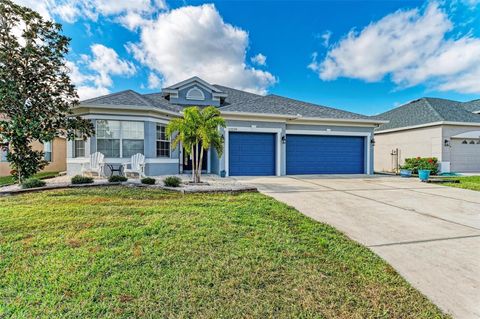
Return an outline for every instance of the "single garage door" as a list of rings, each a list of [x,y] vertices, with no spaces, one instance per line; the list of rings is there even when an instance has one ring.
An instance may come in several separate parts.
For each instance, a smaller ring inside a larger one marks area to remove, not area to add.
[[[450,168],[452,172],[480,172],[480,140],[476,139],[451,139],[451,166]]]
[[[235,132],[229,132],[229,176],[268,176],[275,175],[275,134],[265,133]]]
[[[286,152],[286,173],[289,175],[312,174],[361,174],[365,173],[365,137],[349,136],[331,136],[309,135],[287,135]]]

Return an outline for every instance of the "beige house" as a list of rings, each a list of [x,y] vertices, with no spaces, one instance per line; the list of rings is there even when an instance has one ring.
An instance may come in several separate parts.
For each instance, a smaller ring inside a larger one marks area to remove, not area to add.
[[[375,171],[391,172],[397,170],[399,165],[403,165],[405,158],[416,157],[435,157],[439,159],[441,172],[480,172],[480,114],[480,100],[476,100],[465,103],[437,98],[422,98],[376,116],[376,117],[390,122],[379,126],[375,131],[374,164]]]
[[[50,162],[43,171],[48,172],[61,172],[66,171],[66,138],[55,138],[52,142],[46,143],[34,142],[32,147],[36,150],[43,150],[45,153],[45,159]],[[0,176],[6,176],[10,175],[11,168],[7,160],[8,145],[0,142]],[[2,114],[0,114],[0,120],[7,118]]]

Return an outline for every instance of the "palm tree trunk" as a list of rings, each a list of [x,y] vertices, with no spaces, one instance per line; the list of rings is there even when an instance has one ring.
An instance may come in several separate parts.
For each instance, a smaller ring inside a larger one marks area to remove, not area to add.
[[[192,182],[196,181],[195,180],[195,168],[194,151],[194,145],[192,145],[191,150],[190,158],[192,162]]]
[[[201,181],[201,176],[203,160],[204,149],[205,148],[201,147],[199,163],[197,177],[197,183],[200,183]]]

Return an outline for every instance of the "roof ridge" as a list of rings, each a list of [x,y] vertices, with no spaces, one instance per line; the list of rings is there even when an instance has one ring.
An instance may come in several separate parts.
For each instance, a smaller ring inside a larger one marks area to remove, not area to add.
[[[154,106],[153,104],[142,96],[143,95],[135,91],[131,90],[128,91],[130,91],[136,95],[141,101],[145,103],[149,106]]]
[[[430,102],[427,97],[422,97],[424,98],[420,98],[425,101],[430,108],[437,116],[438,114],[438,116],[441,120],[445,120],[445,119],[436,109]]]
[[[118,92],[111,93],[104,95],[99,96],[84,100],[81,100],[82,104],[84,102],[90,102],[95,101],[102,98],[110,97],[114,96],[127,92],[131,91],[134,92],[134,91],[130,89],[126,89]]]

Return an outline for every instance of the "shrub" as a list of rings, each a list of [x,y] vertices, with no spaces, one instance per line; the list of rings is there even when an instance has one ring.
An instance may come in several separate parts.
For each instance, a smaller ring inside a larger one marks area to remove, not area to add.
[[[436,175],[438,172],[438,162],[437,158],[434,157],[430,158],[425,158],[418,157],[414,158],[409,158],[405,159],[405,164],[400,168],[411,170],[413,174],[418,174],[418,170],[430,170],[432,175]]]
[[[42,187],[46,185],[46,182],[43,181],[37,178],[30,178],[26,180],[25,180],[21,185],[23,189],[35,188]]]
[[[141,183],[143,184],[150,185],[154,185],[156,181],[154,178],[151,178],[147,177],[142,179],[141,178]]]
[[[181,183],[181,179],[179,177],[173,176],[168,176],[170,177],[166,177],[164,181],[164,185],[168,187],[179,187]]]
[[[78,175],[75,176],[71,178],[71,183],[74,184],[89,184],[94,182],[94,179],[91,177],[84,176]]]
[[[125,182],[129,179],[127,177],[119,175],[112,175],[114,176],[110,176],[108,180],[111,183],[121,182]]]

